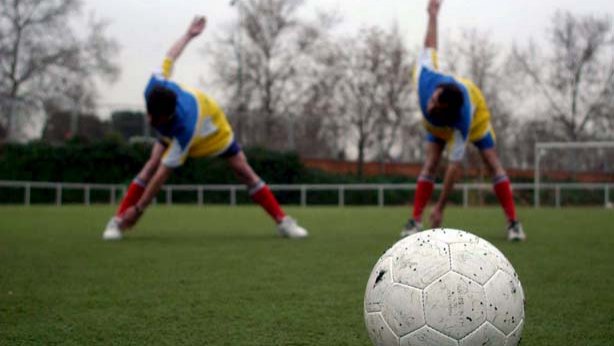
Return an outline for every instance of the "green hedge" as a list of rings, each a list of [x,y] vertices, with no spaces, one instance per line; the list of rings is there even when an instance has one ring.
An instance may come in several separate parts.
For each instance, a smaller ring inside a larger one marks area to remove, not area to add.
[[[117,139],[110,138],[96,143],[87,143],[76,140],[61,146],[55,146],[39,142],[24,144],[10,144],[0,148],[0,180],[117,184],[129,184],[148,158],[151,146],[144,144],[129,144]],[[246,154],[255,171],[269,184],[341,184],[364,183],[412,183],[416,180],[405,177],[371,177],[360,180],[356,175],[335,175],[306,168],[296,153],[280,153],[257,148],[247,148]],[[237,184],[237,180],[222,159],[192,159],[175,172],[168,183],[175,184]],[[581,191],[573,191],[564,193],[563,204],[598,204],[603,202],[603,192],[588,193]],[[378,201],[377,192],[345,191],[345,201],[347,205],[375,205]],[[309,205],[320,204],[334,205],[338,203],[338,191],[311,191],[307,197]],[[385,200],[388,205],[405,205],[413,198],[408,191],[385,191]],[[0,203],[23,203],[23,192],[18,189],[2,188]],[[54,203],[55,192],[48,190],[32,190],[32,201],[40,203]],[[276,194],[283,204],[300,204],[300,192],[277,192]],[[207,192],[204,197],[205,203],[228,203],[228,193]],[[196,194],[187,192],[174,192],[173,197],[174,202],[194,203],[197,199]],[[83,200],[83,191],[65,191],[63,201],[78,203]],[[487,194],[484,199],[470,196],[472,205],[483,203],[496,204],[495,195]],[[519,204],[527,204],[532,202],[532,191],[516,193]],[[108,201],[108,192],[92,191],[91,197],[94,203]],[[452,204],[462,204],[462,193],[455,191],[450,198]],[[249,203],[247,193],[242,192],[237,195],[238,203]],[[544,192],[544,202],[552,200],[548,192]],[[164,192],[158,197],[164,201]]]
[[[4,146],[0,152],[0,180],[63,182],[114,183],[129,181],[129,172],[136,173],[148,154],[149,148],[142,145],[128,146],[111,140],[89,145],[72,142],[62,146],[53,146],[39,142],[35,142],[25,145],[12,144]]]
[[[0,180],[81,183],[106,183],[110,184],[129,183],[149,157],[151,146],[144,144],[128,144],[115,139],[108,139],[97,143],[69,142],[64,145],[56,146],[40,142],[33,142],[26,144],[7,144],[0,149]],[[257,148],[247,148],[245,151],[250,163],[254,169],[263,179],[272,184],[349,183],[367,182],[372,183],[397,183],[408,182],[406,177],[371,177],[361,181],[354,175],[335,175],[305,168],[296,152],[275,152]],[[224,160],[215,159],[189,159],[184,166],[177,170],[169,182],[173,184],[236,184],[237,180],[229,170]]]

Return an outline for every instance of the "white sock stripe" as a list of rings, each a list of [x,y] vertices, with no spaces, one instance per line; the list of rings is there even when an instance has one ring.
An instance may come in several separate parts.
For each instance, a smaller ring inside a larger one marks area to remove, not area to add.
[[[435,181],[435,179],[434,178],[429,176],[422,175],[418,177],[418,182],[430,182],[434,183]]]
[[[147,182],[146,182],[142,180],[137,177],[137,178],[134,179],[133,182],[134,183],[142,187],[146,187],[147,186]]]
[[[509,181],[509,179],[507,175],[504,175],[496,177],[493,180],[493,184],[496,185]]]
[[[265,182],[263,181],[259,181],[257,184],[250,188],[249,189],[249,195],[252,196],[259,192],[260,191],[267,186]]]

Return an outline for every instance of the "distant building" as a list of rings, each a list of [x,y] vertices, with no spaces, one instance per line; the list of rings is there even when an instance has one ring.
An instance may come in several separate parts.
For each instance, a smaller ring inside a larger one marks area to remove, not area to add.
[[[145,114],[141,112],[127,111],[117,111],[112,113],[111,118],[111,126],[113,131],[121,135],[124,140],[130,141],[134,138],[146,138],[151,137],[151,133],[153,132],[147,122]]]
[[[89,142],[101,140],[112,130],[109,123],[103,121],[93,114],[78,114],[76,121],[76,134],[71,131],[74,114],[67,111],[59,111],[48,114],[48,118],[42,133],[42,140],[49,143],[56,144],[64,143],[65,141],[74,137],[78,137]]]

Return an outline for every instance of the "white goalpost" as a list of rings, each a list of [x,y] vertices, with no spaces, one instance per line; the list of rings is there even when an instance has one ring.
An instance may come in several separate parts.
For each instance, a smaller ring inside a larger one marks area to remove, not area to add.
[[[550,142],[536,143],[535,148],[534,185],[534,204],[537,209],[541,206],[541,198],[540,194],[544,185],[541,180],[542,172],[542,158],[544,157],[548,150],[562,150],[585,149],[614,149],[614,141],[608,141],[604,142]],[[609,184],[606,183],[604,188],[605,192],[605,199],[604,197],[606,208],[609,204]],[[560,203],[560,191],[557,190],[557,204]],[[614,152],[611,157],[613,168],[614,166]]]

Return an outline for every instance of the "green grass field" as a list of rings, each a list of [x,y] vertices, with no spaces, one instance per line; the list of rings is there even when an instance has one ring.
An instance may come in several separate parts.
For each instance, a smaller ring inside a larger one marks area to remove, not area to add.
[[[276,239],[271,221],[257,208],[187,207],[159,208],[150,210],[135,233],[120,243],[106,243],[100,240],[101,231],[112,210],[106,207],[26,208],[0,207],[0,344],[5,345],[155,345],[370,345],[362,315],[364,289],[372,267],[384,250],[394,243],[408,211],[401,208],[293,209],[289,211],[311,230],[312,237],[304,242]],[[527,295],[527,317],[523,345],[614,345],[614,212],[595,209],[545,210],[522,210],[521,215],[530,240],[525,244],[510,244],[504,241],[503,218],[499,209],[449,209],[446,225],[467,230],[486,238],[503,251],[518,271]]]

